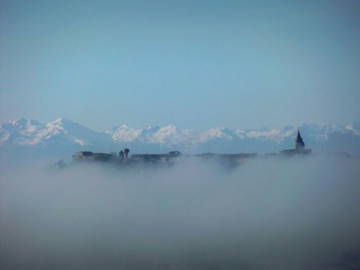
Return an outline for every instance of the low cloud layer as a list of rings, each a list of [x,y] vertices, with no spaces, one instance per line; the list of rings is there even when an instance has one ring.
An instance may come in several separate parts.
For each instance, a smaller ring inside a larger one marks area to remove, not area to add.
[[[358,269],[360,265],[360,196],[360,159],[312,157],[296,159],[262,159],[248,160],[236,169],[229,171],[214,163],[195,160],[185,160],[170,168],[126,170],[95,166],[77,166],[58,171],[49,171],[32,167],[12,168],[8,166],[1,168],[0,181],[0,269],[217,269]]]

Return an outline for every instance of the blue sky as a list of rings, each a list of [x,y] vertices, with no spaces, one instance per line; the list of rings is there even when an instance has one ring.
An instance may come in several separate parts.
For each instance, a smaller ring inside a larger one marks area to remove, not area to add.
[[[200,129],[217,126],[249,128],[253,127],[295,125],[305,122],[326,123],[343,123],[360,120],[360,1],[177,1],[56,1],[28,1],[2,0],[0,6],[0,121],[22,117],[48,121],[60,117],[68,118],[99,130],[124,123],[134,127],[153,125],[174,124],[182,128]]]

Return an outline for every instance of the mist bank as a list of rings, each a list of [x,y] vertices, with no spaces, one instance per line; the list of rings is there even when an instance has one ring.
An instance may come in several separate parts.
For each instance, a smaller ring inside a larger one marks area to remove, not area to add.
[[[119,170],[106,166],[86,165],[70,167],[66,170],[54,171],[44,170],[42,166],[36,165],[17,168],[1,165],[0,186],[0,269],[267,269],[357,269],[360,265],[360,214],[358,193],[360,189],[360,160],[338,157],[310,156],[301,158],[281,159],[272,158],[246,160],[242,165],[230,171],[225,170],[210,161],[204,162],[197,159],[186,159],[167,169],[155,169]]]

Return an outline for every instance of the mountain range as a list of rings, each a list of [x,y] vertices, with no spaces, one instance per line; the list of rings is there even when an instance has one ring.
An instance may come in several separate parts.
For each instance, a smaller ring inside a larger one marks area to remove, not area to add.
[[[102,132],[98,132],[70,120],[60,118],[48,123],[22,118],[17,120],[8,121],[0,125],[0,153],[4,155],[16,154],[20,155],[26,154],[36,156],[42,155],[69,156],[76,151],[85,150],[111,152],[117,152],[124,147],[130,148],[133,153],[151,152],[156,153],[177,150],[187,153],[214,152],[227,153],[250,152],[277,152],[282,149],[293,147],[297,130],[299,129],[304,139],[306,146],[316,151],[340,151],[360,155],[360,123],[355,123],[344,125],[322,124],[305,124],[298,126],[288,126],[281,128],[243,129],[233,129],[220,127],[198,132],[190,129],[178,129],[175,125],[157,126],[149,126],[142,129],[131,128],[126,125],[120,125]]]

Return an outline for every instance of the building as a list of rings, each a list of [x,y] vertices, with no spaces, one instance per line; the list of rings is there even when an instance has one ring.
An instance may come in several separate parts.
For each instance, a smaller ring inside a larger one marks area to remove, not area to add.
[[[280,155],[281,154],[289,156],[301,154],[309,154],[313,151],[310,149],[305,148],[305,144],[299,130],[298,131],[297,136],[295,140],[295,149],[287,149],[280,151]]]
[[[295,149],[298,151],[303,151],[305,148],[305,144],[300,134],[299,130],[298,129],[297,137],[295,143]]]
[[[115,158],[113,154],[101,153],[94,153],[90,151],[81,151],[76,153],[72,156],[74,161],[108,161]]]

